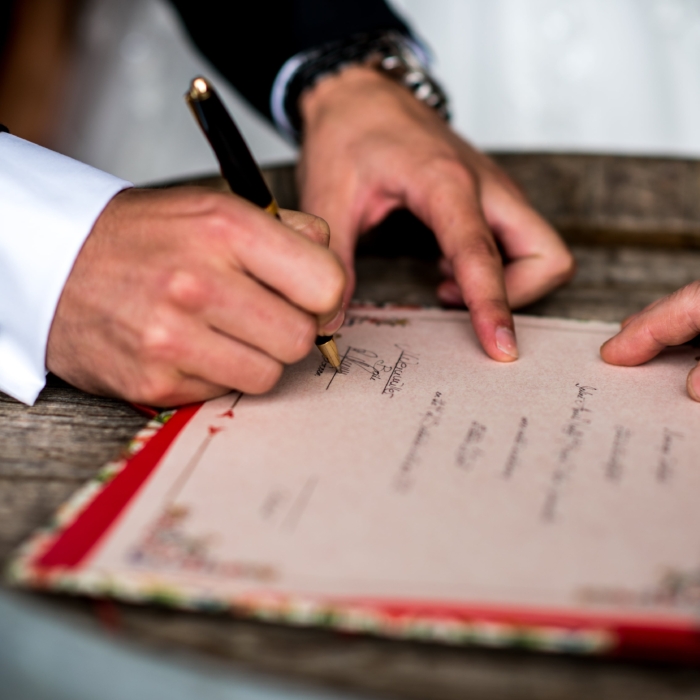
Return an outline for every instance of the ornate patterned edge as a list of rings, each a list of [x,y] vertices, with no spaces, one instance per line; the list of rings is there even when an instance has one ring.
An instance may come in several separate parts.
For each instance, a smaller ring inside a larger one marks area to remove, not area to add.
[[[45,574],[39,574],[32,562],[39,558],[81,514],[87,507],[128,464],[175,414],[177,410],[169,410],[160,413],[150,420],[129,442],[116,460],[107,463],[84,485],[77,490],[69,499],[58,508],[48,525],[37,530],[26,542],[22,544],[11,558],[6,568],[6,577],[11,584],[25,584],[45,588],[53,587]]]
[[[118,459],[105,465],[98,473],[59,508],[48,526],[39,530],[20,547],[7,568],[7,576],[11,584],[67,594],[117,598],[131,603],[149,603],[198,612],[227,612],[259,621],[334,628],[342,631],[457,645],[472,644],[493,647],[514,647],[531,650],[583,654],[602,654],[616,647],[617,635],[608,629],[582,628],[501,622],[485,619],[462,619],[442,613],[428,613],[377,605],[343,603],[265,594],[243,596],[227,599],[208,597],[195,588],[175,588],[164,583],[156,577],[122,576],[117,580],[99,573],[60,569],[45,571],[33,565],[86,508],[146,445],[176,412],[169,411],[157,415],[132,439]]]

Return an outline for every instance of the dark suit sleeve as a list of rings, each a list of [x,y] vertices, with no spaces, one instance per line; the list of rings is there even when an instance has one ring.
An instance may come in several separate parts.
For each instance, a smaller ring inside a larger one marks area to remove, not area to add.
[[[6,55],[8,40],[10,36],[16,8],[16,0],[0,0],[0,71],[2,70]]]
[[[394,29],[409,35],[410,31],[404,22],[392,12],[383,0],[251,0],[239,3],[230,3],[219,0],[171,0],[196,46],[254,107],[266,117],[271,118],[269,100],[274,79],[284,63],[295,54],[327,42],[345,38],[354,34],[382,29]]]

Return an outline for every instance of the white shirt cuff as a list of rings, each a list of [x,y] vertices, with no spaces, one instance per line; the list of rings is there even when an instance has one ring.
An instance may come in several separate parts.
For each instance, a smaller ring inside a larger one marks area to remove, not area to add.
[[[0,390],[25,403],[33,404],[45,383],[46,371],[45,360],[48,335],[59,298],[79,251],[98,217],[115,194],[132,184],[72,159],[3,132],[0,136]]]

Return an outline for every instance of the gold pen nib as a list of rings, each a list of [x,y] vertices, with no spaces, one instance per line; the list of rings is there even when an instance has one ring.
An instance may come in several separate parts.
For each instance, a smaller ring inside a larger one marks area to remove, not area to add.
[[[329,364],[337,370],[340,369],[341,363],[339,352],[333,336],[321,336],[317,338],[316,343],[317,347]]]

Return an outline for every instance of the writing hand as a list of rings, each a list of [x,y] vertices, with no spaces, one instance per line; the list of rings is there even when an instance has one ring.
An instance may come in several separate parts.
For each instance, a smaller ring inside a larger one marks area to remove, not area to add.
[[[643,310],[627,318],[622,324],[622,330],[602,346],[601,355],[604,361],[615,365],[634,366],[644,363],[656,356],[666,347],[685,343],[700,333],[700,281],[695,281],[670,295],[654,302]],[[686,385],[688,393],[693,400],[700,401],[700,364],[689,372]]]
[[[283,364],[298,361],[308,353],[318,332],[332,334],[343,321],[339,312],[345,280],[341,264],[327,248],[329,227],[320,219],[296,212],[282,212],[283,224],[239,197],[190,188],[166,190],[126,190],[111,200],[95,224],[80,253],[63,290],[50,331],[47,352],[47,368],[81,389],[157,406],[170,406],[208,399],[233,389],[259,394],[272,388],[281,375]]]
[[[510,361],[518,357],[510,308],[528,304],[570,278],[574,270],[573,258],[558,235],[529,205],[516,186],[490,159],[470,146],[450,129],[435,112],[415,99],[407,90],[369,68],[353,67],[325,79],[302,95],[300,107],[305,127],[299,172],[302,208],[327,219],[333,232],[332,247],[344,262],[348,275],[345,303],[354,291],[353,254],[358,235],[380,222],[391,210],[407,207],[434,231],[454,279],[445,280],[438,291],[444,302],[465,303],[470,308],[473,326],[486,352],[495,360]],[[503,268],[496,241],[500,242],[510,262]]]

